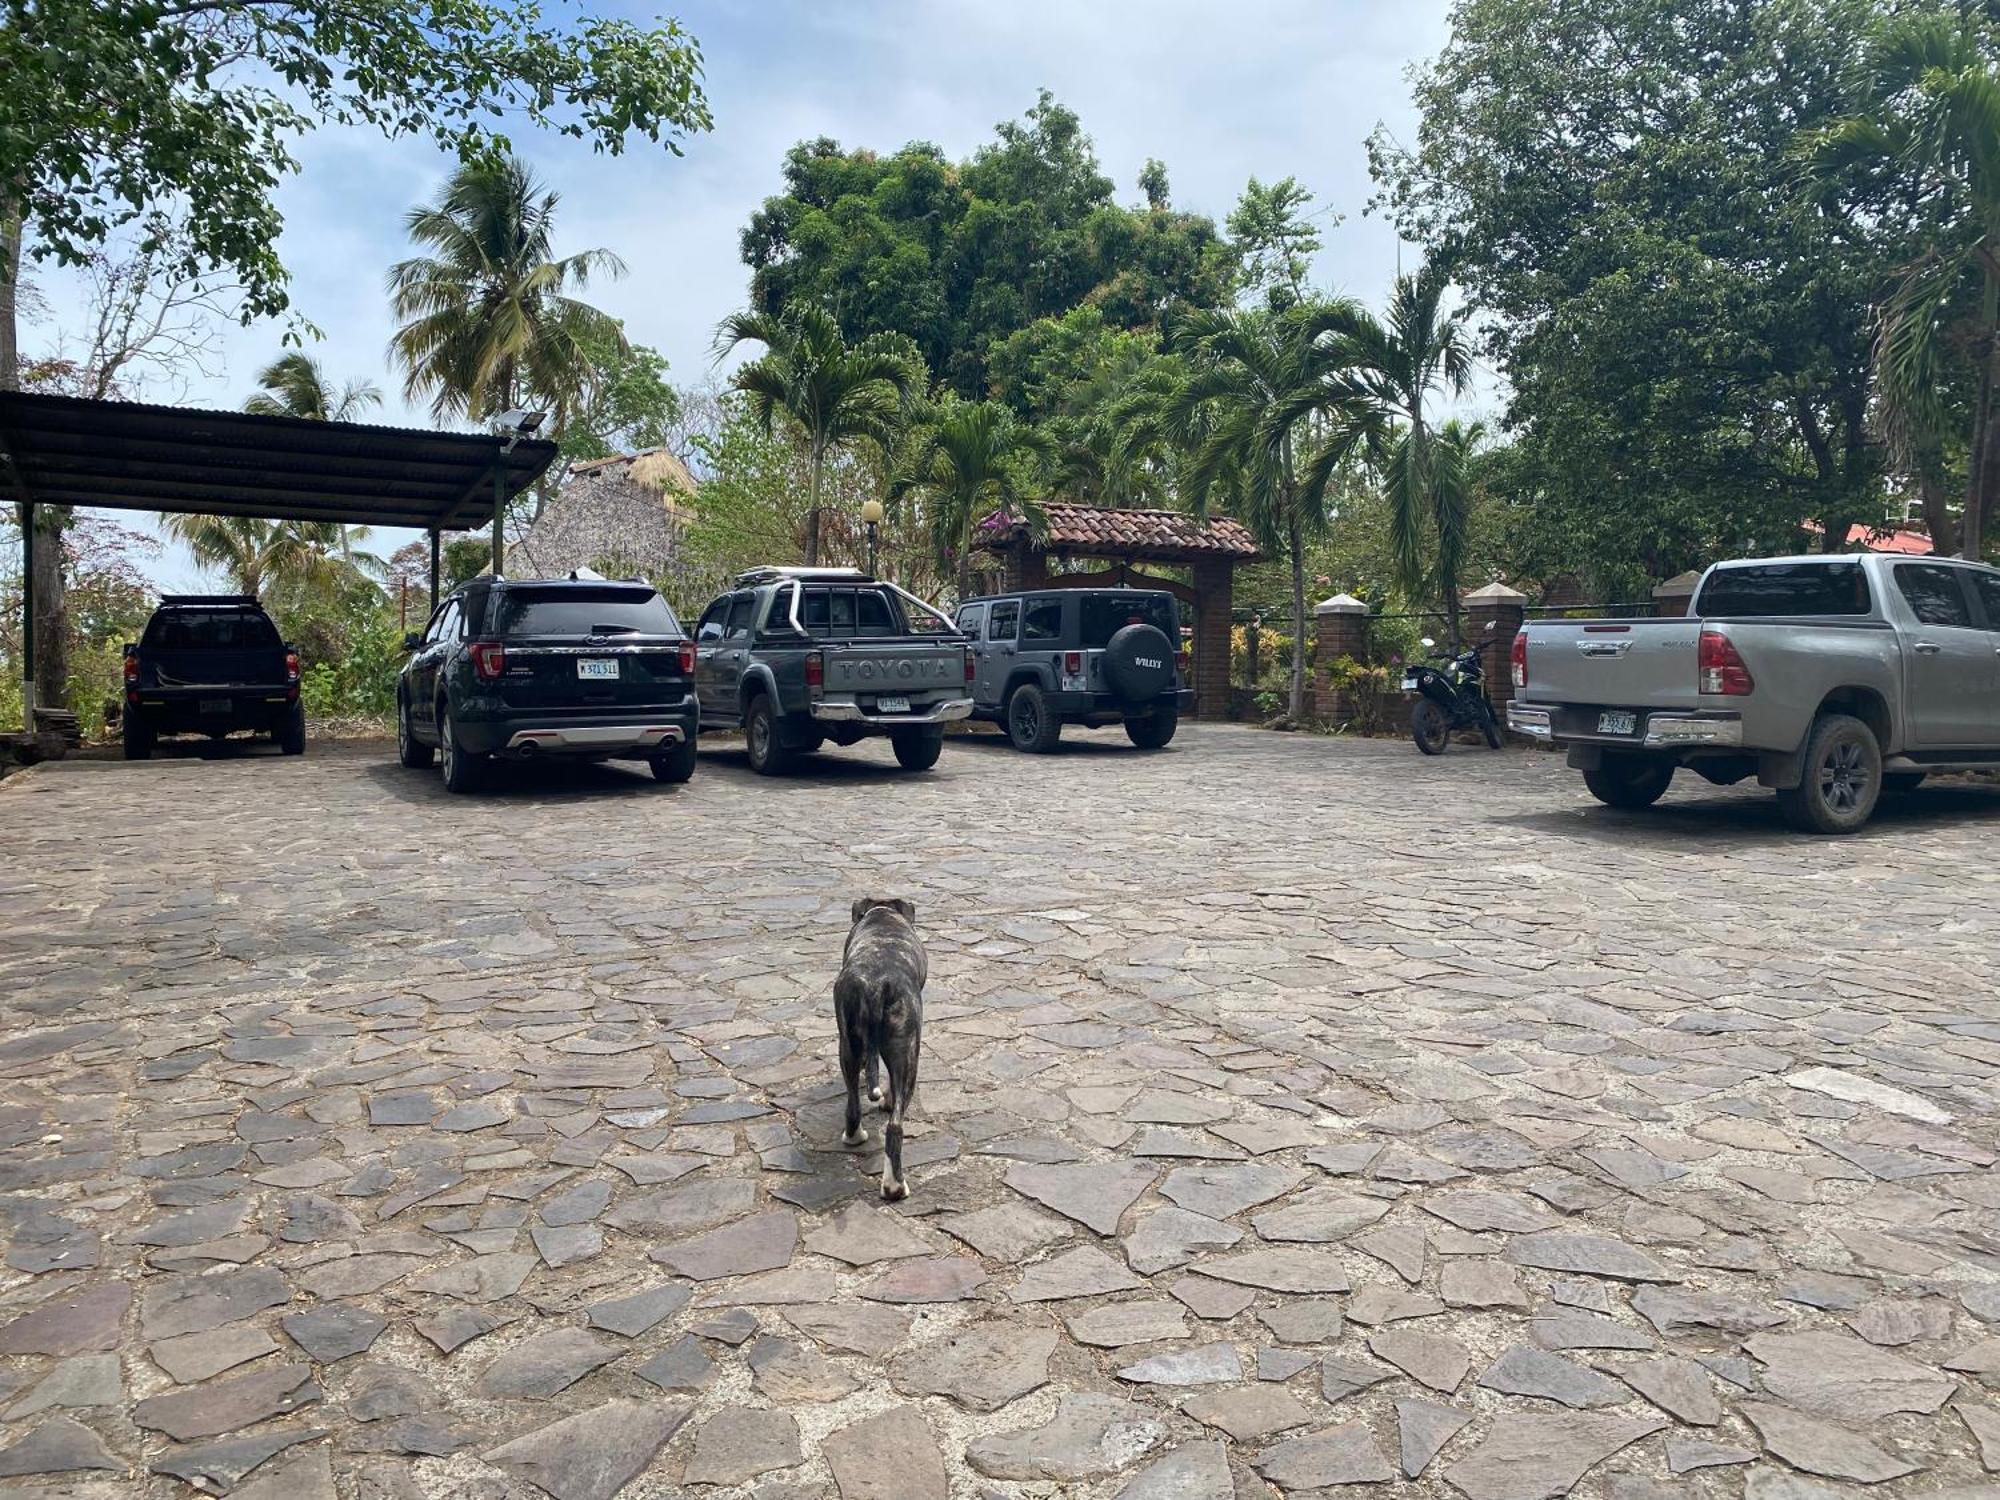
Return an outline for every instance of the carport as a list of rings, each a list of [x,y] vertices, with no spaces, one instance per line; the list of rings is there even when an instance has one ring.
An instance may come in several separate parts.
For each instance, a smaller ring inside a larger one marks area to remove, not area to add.
[[[492,527],[492,568],[497,575],[505,558],[501,524],[505,502],[538,479],[556,458],[556,444],[515,433],[466,434],[0,391],[0,482],[19,508],[22,535],[24,728],[34,731],[34,532],[38,508],[44,505],[240,516],[273,521],[308,521],[422,529],[430,534],[430,602],[438,601],[440,533]]]

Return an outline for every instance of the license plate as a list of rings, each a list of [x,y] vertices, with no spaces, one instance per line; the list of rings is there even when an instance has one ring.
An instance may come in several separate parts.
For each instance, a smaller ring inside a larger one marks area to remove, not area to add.
[[[877,702],[877,708],[879,712],[890,713],[907,713],[910,709],[910,700],[906,697],[878,697]]]
[[[205,714],[228,714],[232,708],[232,701],[227,698],[203,698],[198,700],[198,712]]]
[[[1634,733],[1636,728],[1636,715],[1630,712],[1616,711],[1600,712],[1597,728],[1597,733],[1612,735],[1628,735]]]
[[[1413,676],[1404,676],[1401,681],[1401,690],[1406,691],[1416,691],[1419,686],[1418,679]]]
[[[585,659],[577,661],[577,674],[580,679],[595,680],[615,680],[619,678],[619,662],[614,659]]]

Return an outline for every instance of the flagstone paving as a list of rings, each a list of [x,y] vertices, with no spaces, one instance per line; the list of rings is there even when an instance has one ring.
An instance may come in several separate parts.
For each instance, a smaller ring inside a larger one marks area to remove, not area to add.
[[[1599,810],[1555,759],[1191,727],[1161,756],[1088,735],[1046,759],[953,741],[934,773],[908,777],[870,745],[769,783],[720,750],[680,789],[618,769],[532,769],[463,800],[374,747],[44,767],[0,786],[0,1493],[291,1500],[692,1497],[696,1500],[1237,1500],[1309,1494],[1810,1500],[1854,1494],[2000,1496],[2000,876],[2000,787],[1927,788],[1846,842],[1785,833],[1765,793],[1680,786],[1649,816]],[[845,1151],[829,994],[853,896],[910,896],[932,955],[920,1089],[905,1150],[910,1199],[880,1203],[878,1143]]]

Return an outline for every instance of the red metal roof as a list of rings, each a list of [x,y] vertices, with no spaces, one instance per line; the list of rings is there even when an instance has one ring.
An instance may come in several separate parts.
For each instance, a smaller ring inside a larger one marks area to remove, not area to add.
[[[1107,508],[1053,502],[1041,508],[1048,524],[1039,544],[1049,552],[1099,556],[1172,558],[1227,557],[1249,562],[1261,555],[1253,537],[1241,523],[1227,518],[1202,519],[1184,513],[1161,510]],[[996,549],[1028,533],[1025,523],[997,513],[982,524],[982,546]]]
[[[1927,532],[1903,528],[1887,528],[1876,530],[1864,524],[1857,524],[1850,527],[1846,537],[1846,548],[1907,555],[1931,555],[1935,549]],[[1823,534],[1823,527],[1818,522],[1807,522],[1802,529],[1815,536]]]

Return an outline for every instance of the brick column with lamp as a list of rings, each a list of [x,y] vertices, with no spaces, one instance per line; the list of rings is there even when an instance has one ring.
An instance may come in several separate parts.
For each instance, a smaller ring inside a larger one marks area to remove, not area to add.
[[[1512,696],[1511,654],[1513,642],[1525,619],[1526,596],[1497,580],[1462,596],[1463,624],[1469,642],[1478,647],[1487,697],[1504,726],[1507,706]]]
[[[1338,723],[1353,719],[1359,710],[1350,690],[1334,688],[1331,678],[1332,663],[1338,658],[1347,657],[1358,663],[1366,660],[1369,607],[1362,601],[1342,592],[1314,606],[1315,666],[1312,683],[1313,713],[1316,718]]]
[[[1233,587],[1233,561],[1200,559],[1192,563],[1192,585],[1199,599],[1192,654],[1197,717],[1204,720],[1226,720],[1230,713],[1230,687]]]

